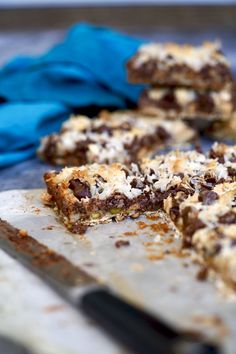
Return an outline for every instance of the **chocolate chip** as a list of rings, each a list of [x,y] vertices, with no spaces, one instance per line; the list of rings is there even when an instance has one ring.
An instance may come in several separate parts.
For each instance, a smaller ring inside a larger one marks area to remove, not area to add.
[[[191,243],[191,239],[194,233],[198,230],[205,227],[206,226],[198,217],[198,212],[191,207],[186,207],[182,212],[183,223],[184,239],[184,247],[188,247]]]
[[[162,127],[158,127],[157,130],[157,134],[160,140],[166,142],[164,141],[168,141],[171,137],[171,135]]]
[[[217,181],[215,177],[207,177],[206,175],[205,180],[204,184],[203,182],[202,185],[203,187],[207,189],[213,189],[214,187],[217,183]]]
[[[215,255],[219,254],[222,248],[222,247],[219,243],[215,245]]]
[[[130,123],[129,122],[125,122],[121,124],[118,128],[122,130],[128,131],[131,130],[132,127]]]
[[[104,124],[103,124],[98,127],[93,127],[91,131],[97,133],[104,133],[106,132],[110,137],[112,134],[112,129],[106,125]]]
[[[119,240],[115,242],[115,246],[116,248],[120,248],[125,246],[125,247],[130,245],[130,242],[127,240]]]
[[[178,206],[173,206],[175,207],[170,208],[170,218],[174,221],[176,221],[180,215],[179,208]]]
[[[211,149],[209,152],[209,157],[215,159],[217,159],[219,163],[224,164],[225,160],[223,155],[213,150],[215,149]]]
[[[184,177],[184,173],[180,172],[179,173],[175,173],[174,176],[180,177],[182,180]]]
[[[227,168],[229,176],[231,177],[235,177],[236,175],[236,169],[232,168],[233,167],[228,167],[228,170]]]
[[[216,192],[212,191],[204,191],[200,192],[198,200],[202,202],[203,205],[210,205],[214,204],[215,201],[219,199],[219,195]]]
[[[197,141],[196,143],[195,141],[194,147],[197,152],[202,154],[203,152],[202,146],[201,145],[199,141]]]
[[[151,175],[149,176],[155,175],[155,171],[151,168],[149,174]]]
[[[196,101],[197,112],[198,111],[206,113],[212,113],[210,112],[214,111],[214,101],[211,96],[210,96],[207,94],[198,93],[198,95]]]
[[[127,169],[123,168],[122,169],[122,170],[125,174],[127,178],[129,175],[129,171]]]
[[[72,233],[81,234],[81,235],[85,233],[88,227],[87,225],[79,224],[73,224],[71,228],[70,229],[70,230]]]
[[[170,110],[172,109],[178,112],[180,109],[180,107],[177,101],[174,93],[173,90],[168,90],[164,96],[159,100],[158,101],[158,106],[162,109],[166,110]]]
[[[230,211],[225,214],[219,217],[219,223],[226,224],[232,224],[236,223],[236,213],[232,212],[234,211]]]
[[[208,275],[208,268],[203,266],[198,272],[196,276],[197,280],[201,281],[205,281],[207,279]]]
[[[97,174],[95,176],[97,180],[103,183],[106,183],[107,182],[101,175]]]
[[[91,198],[91,194],[89,186],[86,183],[82,182],[78,179],[75,179],[70,181],[69,188],[74,191],[73,192],[76,198],[80,200],[80,199],[88,197],[89,198]]]
[[[142,189],[144,186],[143,182],[141,180],[137,180],[135,177],[130,183],[131,187],[133,188]]]
[[[109,210],[113,208],[128,208],[131,202],[125,195],[118,193],[113,195],[112,195],[106,199],[106,208]]]

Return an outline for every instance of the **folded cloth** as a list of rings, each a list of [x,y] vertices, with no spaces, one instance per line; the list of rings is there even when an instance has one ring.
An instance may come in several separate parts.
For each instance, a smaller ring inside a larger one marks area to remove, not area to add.
[[[51,49],[45,54],[38,57],[19,57],[12,60],[0,70],[0,96],[8,102],[0,105],[0,168],[9,165],[33,156],[41,136],[57,130],[59,126],[75,108],[93,105],[103,107],[114,106],[118,108],[125,108],[127,101],[136,102],[144,86],[139,85],[130,85],[127,81],[125,67],[125,63],[129,57],[133,55],[144,40],[131,37],[106,28],[96,27],[86,24],[81,24],[73,26],[64,41]]]
[[[18,162],[29,158],[33,156],[35,152],[36,142],[38,142],[41,136],[49,133],[58,130],[62,122],[67,118],[69,111],[63,104],[57,103],[27,103],[29,104],[11,102],[0,105],[0,167],[5,167]]]

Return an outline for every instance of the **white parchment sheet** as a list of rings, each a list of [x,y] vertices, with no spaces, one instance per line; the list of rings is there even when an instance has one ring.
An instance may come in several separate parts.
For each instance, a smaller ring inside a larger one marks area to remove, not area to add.
[[[163,227],[163,220],[155,217],[151,220],[144,216],[136,220],[126,220],[119,223],[112,223],[93,227],[88,230],[84,236],[71,234],[57,221],[52,210],[42,205],[41,198],[42,190],[14,190],[0,193],[0,218],[4,219],[16,227],[24,229],[33,237],[57,252],[62,254],[72,262],[111,286],[118,293],[129,298],[154,314],[161,316],[175,326],[182,329],[195,330],[220,341],[225,354],[236,354],[236,302],[234,298],[226,299],[216,287],[215,282],[211,279],[204,281],[197,280],[196,275],[199,270],[199,266],[193,263],[190,257],[182,257],[173,255],[173,249],[179,250],[180,241]],[[117,248],[115,243],[120,240],[129,241],[129,245]],[[165,249],[172,249],[171,255],[162,256]]]

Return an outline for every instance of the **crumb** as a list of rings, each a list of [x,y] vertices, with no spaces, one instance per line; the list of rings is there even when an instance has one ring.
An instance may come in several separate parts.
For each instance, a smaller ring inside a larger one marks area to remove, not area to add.
[[[45,307],[43,311],[46,313],[51,313],[63,310],[66,308],[66,305],[60,304],[61,305],[57,304],[59,305],[53,305]]]
[[[137,232],[133,231],[134,232],[124,232],[123,235],[126,236],[137,236]]]
[[[190,256],[190,252],[188,250],[182,249],[178,249],[174,248],[170,250],[170,254],[175,256],[179,258],[185,258],[189,256]]]
[[[48,226],[43,228],[41,229],[43,230],[53,230],[53,226],[51,225]]]
[[[171,238],[167,238],[169,239],[165,239],[164,242],[168,244],[173,243],[174,240]]]
[[[146,247],[153,247],[162,245],[162,243],[157,241],[156,243],[156,241],[152,242],[145,241],[144,243],[143,241],[143,245]]]
[[[46,206],[52,206],[53,202],[52,201],[52,197],[46,192],[45,191],[42,195],[41,199],[43,204]]]
[[[155,215],[146,215],[146,218],[149,220],[155,221],[159,219],[159,216]]]
[[[36,214],[38,215],[41,211],[41,209],[36,207],[33,208]]]
[[[148,227],[149,225],[142,221],[139,221],[135,223],[138,225],[139,229],[143,229]]]
[[[130,244],[131,243],[127,240],[119,240],[115,242],[115,247],[118,248],[125,246],[129,246]]]
[[[198,271],[196,275],[196,279],[199,281],[203,281],[207,280],[208,276],[208,268],[203,266],[202,266],[199,271]]]
[[[26,230],[22,229],[20,229],[18,233],[19,236],[22,237],[27,237],[28,236],[28,232]]]
[[[159,252],[161,253],[152,253],[147,256],[150,261],[155,261],[164,259],[165,256],[164,252]]]
[[[135,263],[131,264],[131,270],[135,272],[142,272],[144,270],[144,266],[140,263]]]
[[[152,230],[152,231],[157,232],[162,232],[160,233],[167,232],[169,231],[169,226],[165,223],[157,223],[155,224],[151,224],[150,227]]]

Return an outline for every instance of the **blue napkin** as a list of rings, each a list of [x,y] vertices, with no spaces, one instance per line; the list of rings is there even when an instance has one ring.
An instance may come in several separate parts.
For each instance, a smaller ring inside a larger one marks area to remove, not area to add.
[[[33,157],[41,137],[59,129],[61,124],[75,108],[93,105],[104,107],[113,106],[120,108],[125,108],[127,101],[136,102],[143,86],[128,84],[126,77],[125,63],[134,53],[144,40],[131,37],[106,28],[96,27],[86,24],[80,24],[72,27],[64,41],[51,49],[46,53],[38,57],[19,57],[12,60],[0,70],[0,96],[8,102],[0,104],[0,168]]]

